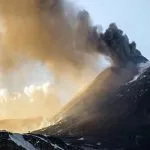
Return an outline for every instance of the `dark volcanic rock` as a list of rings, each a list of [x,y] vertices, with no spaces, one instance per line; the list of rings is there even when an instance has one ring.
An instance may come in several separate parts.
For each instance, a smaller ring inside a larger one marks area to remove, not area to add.
[[[56,124],[49,127],[36,132],[35,133],[49,134],[61,137],[72,137],[76,142],[75,137],[84,137],[84,144],[87,143],[90,145],[94,140],[95,144],[101,142],[100,146],[98,149],[102,148],[113,149],[145,149],[146,146],[150,148],[150,122],[149,118],[150,114],[150,72],[149,63],[147,59],[137,50],[135,42],[129,43],[129,40],[127,36],[123,34],[123,33],[115,24],[111,24],[104,34],[103,32],[99,35],[95,33],[96,28],[93,28],[94,31],[89,33],[89,38],[91,43],[96,44],[100,52],[108,56],[110,56],[113,61],[115,67],[109,68],[99,75],[87,90],[81,94],[73,100],[58,114],[51,120]],[[74,143],[72,139],[71,143]],[[143,65],[141,68],[141,63]]]
[[[98,140],[101,144],[100,148],[115,149],[143,149],[150,148],[150,86],[150,68],[148,68],[138,75],[134,77],[134,80],[131,80],[123,84],[116,90],[112,92],[107,93],[106,96],[103,92],[108,88],[98,88],[97,85],[101,85],[97,78],[93,85],[88,89],[86,94],[83,94],[62,111],[61,111],[59,115],[54,118],[57,123],[54,125],[37,132],[42,133],[50,134],[58,136],[84,137],[88,143],[92,143],[92,140],[98,143]],[[92,86],[94,87],[102,90],[102,93],[95,92],[94,95],[99,94],[93,99],[91,95],[90,89],[92,92]],[[104,82],[108,81],[105,78]],[[105,71],[104,76],[107,75]],[[115,77],[113,72],[113,79]],[[110,87],[113,86],[109,83]],[[91,108],[95,105],[94,109]],[[108,77],[110,80],[110,76],[108,76]]]
[[[54,137],[35,134],[20,134],[12,133],[4,131],[1,131],[0,134],[0,150],[76,150],[77,148],[78,147],[73,147],[66,144],[59,138]]]
[[[100,142],[97,140],[86,139],[77,137],[66,137],[60,138],[52,136],[47,135],[35,134],[20,134],[12,133],[5,131],[1,131],[0,134],[0,150],[89,150],[87,149],[94,150],[99,149],[104,150],[100,148]]]

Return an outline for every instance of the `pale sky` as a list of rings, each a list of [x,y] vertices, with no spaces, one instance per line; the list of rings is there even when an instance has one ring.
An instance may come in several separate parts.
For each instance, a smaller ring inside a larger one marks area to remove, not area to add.
[[[102,25],[105,30],[111,22],[115,22],[128,36],[130,40],[131,41],[135,41],[137,44],[137,48],[141,51],[143,55],[150,59],[150,0],[73,0],[77,5],[81,7],[87,9],[90,14],[94,23],[94,24],[98,24]]]

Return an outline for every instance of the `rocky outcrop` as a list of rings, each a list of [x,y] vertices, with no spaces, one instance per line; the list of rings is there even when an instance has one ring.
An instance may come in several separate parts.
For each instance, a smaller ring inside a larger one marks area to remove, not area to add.
[[[33,134],[30,133],[26,134],[22,134],[12,133],[5,131],[0,131],[0,150],[86,150],[90,149],[91,150],[97,150],[99,149],[104,150],[104,148],[101,148],[101,144],[99,141],[99,139],[94,139],[79,137],[66,137],[60,138],[52,136],[47,135]]]
[[[76,150],[76,148],[68,145],[64,143],[61,139],[55,137],[33,134],[22,134],[12,133],[4,131],[1,131],[0,134],[0,150]]]

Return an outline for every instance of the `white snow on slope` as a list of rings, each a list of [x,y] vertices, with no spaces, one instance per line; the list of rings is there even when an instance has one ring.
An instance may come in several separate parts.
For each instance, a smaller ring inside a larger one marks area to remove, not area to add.
[[[51,143],[50,143],[52,147],[53,145],[54,149],[60,150],[64,150],[64,149],[55,144]],[[40,137],[35,135],[32,135],[32,136],[40,139],[41,140],[45,141],[47,143],[49,142],[43,138]]]
[[[26,149],[27,150],[35,150],[37,149],[33,147],[32,144],[28,143],[30,142],[25,141],[25,140],[22,135],[18,134],[10,134],[9,136],[11,140],[15,142],[17,145],[22,147]]]
[[[64,150],[64,149],[55,144],[50,143],[54,148],[55,149],[60,150]]]
[[[32,136],[41,140],[47,143],[49,142],[43,138],[40,137],[35,135],[32,135]]]
[[[81,138],[77,139],[81,141],[85,139],[82,137]]]
[[[139,73],[135,76],[134,77],[131,81],[127,82],[130,83],[131,83],[137,80],[146,70],[146,69],[150,67],[150,61],[149,61],[145,63],[140,63],[138,66],[138,71]]]

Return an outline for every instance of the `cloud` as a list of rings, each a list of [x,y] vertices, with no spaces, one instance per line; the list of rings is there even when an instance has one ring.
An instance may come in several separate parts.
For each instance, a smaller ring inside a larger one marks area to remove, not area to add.
[[[49,118],[51,117],[57,112],[61,109],[62,105],[59,99],[54,93],[51,89],[50,84],[49,82],[48,82],[41,85],[33,85],[24,88],[24,92],[21,93],[17,92],[11,92],[6,89],[0,89],[0,102],[1,114],[1,118],[30,118],[37,117],[41,116]]]

